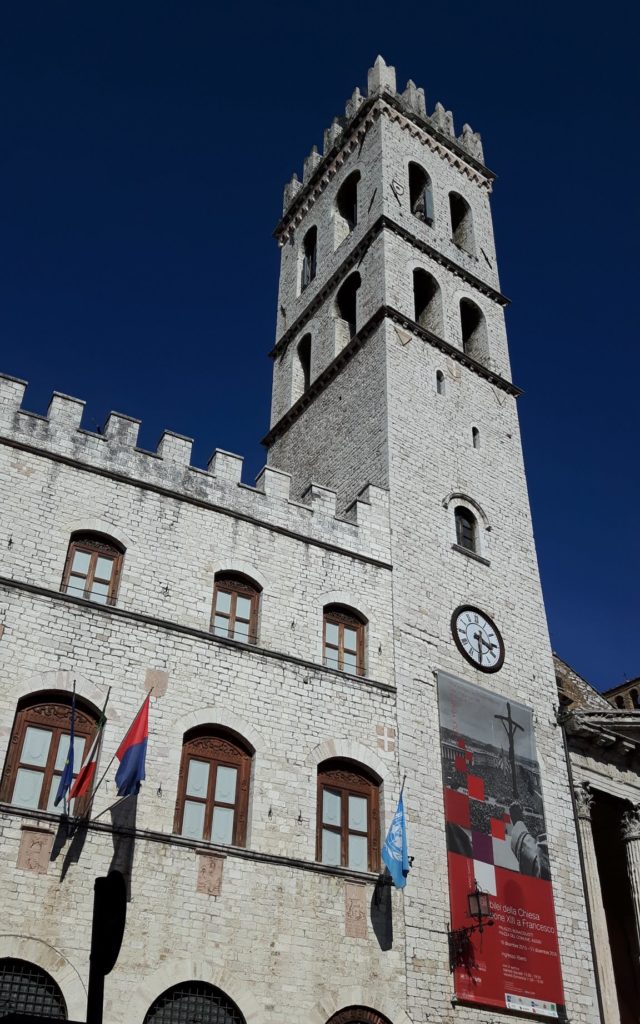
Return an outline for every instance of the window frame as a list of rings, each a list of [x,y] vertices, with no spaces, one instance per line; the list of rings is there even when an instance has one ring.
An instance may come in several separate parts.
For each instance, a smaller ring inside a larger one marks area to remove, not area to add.
[[[39,772],[43,777],[38,806],[30,809],[50,813],[61,813],[61,810],[47,811],[47,807],[53,787],[58,781],[63,771],[55,769],[61,739],[69,736],[71,717],[72,698],[66,692],[32,695],[19,703],[14,720],[0,784],[0,800],[16,807],[26,807],[13,801],[19,769]],[[21,761],[26,733],[29,727],[51,732],[52,736],[45,765],[41,766]],[[76,695],[76,710],[74,728],[75,738],[84,738],[83,761],[95,737],[99,718],[98,714]],[[89,798],[88,794],[83,797],[77,798],[74,805],[74,815],[82,814],[86,808]],[[82,766],[74,763],[74,780]]]
[[[353,609],[344,606],[332,604],[324,607],[323,616],[322,662],[324,667],[360,677],[365,676],[365,631],[366,623],[362,616]],[[345,627],[356,631],[356,649],[345,648],[344,641],[344,633]],[[351,672],[344,667],[344,652],[356,654],[356,672]],[[338,626],[338,646],[327,641],[327,624]],[[338,667],[328,663],[326,654],[327,648],[338,652]]]
[[[348,796],[352,795],[367,798],[367,871],[372,872],[380,871],[380,785],[364,767],[350,762],[337,759],[320,764],[317,771],[316,816],[316,860],[320,863],[325,863],[322,859],[322,837],[324,828],[340,836],[341,865],[325,865],[329,867],[339,867],[354,871],[359,869],[348,867],[348,849],[349,835],[366,835],[358,830],[350,829],[348,819],[349,805]],[[341,798],[341,822],[340,827],[325,824],[323,820],[323,795],[325,791],[338,792]]]
[[[124,551],[123,547],[110,536],[88,532],[84,532],[71,535],[67,552],[61,586],[61,593],[99,605],[113,607],[117,599],[122,570]],[[98,558],[110,558],[113,562],[111,577],[108,581],[98,577],[97,582],[108,584],[108,593],[105,601],[97,601],[91,594],[91,589],[96,579],[95,575]],[[77,552],[87,553],[90,557],[89,567],[86,575],[73,572],[73,562]],[[79,579],[84,578],[85,585],[81,596],[78,588],[71,588],[70,583],[72,578]]]
[[[218,638],[234,640],[235,642],[256,645],[258,638],[259,612],[261,589],[257,583],[245,576],[231,572],[225,572],[216,574],[214,585],[210,623],[210,632]],[[248,623],[248,634],[246,639],[239,639],[234,636],[237,618],[237,596],[248,598],[251,603],[249,618],[240,617],[239,621]],[[217,611],[217,597],[219,593],[226,593],[231,596],[229,612]],[[227,619],[229,624],[229,629],[226,636],[216,632],[215,620],[217,616]]]
[[[472,511],[462,505],[457,505],[454,510],[454,519],[456,542],[458,546],[466,551],[470,551],[479,555],[479,537],[478,522],[477,518]],[[465,543],[462,530],[459,524],[463,524],[464,528],[471,530],[471,544]]]
[[[246,845],[250,785],[253,750],[243,738],[221,727],[211,726],[201,726],[185,734],[182,746],[174,820],[174,833],[182,836],[185,804],[187,800],[205,805],[205,810],[202,839],[197,840],[184,836],[193,841],[212,844],[211,836],[215,806],[232,807],[234,811],[232,842],[228,844],[214,843],[214,845],[228,845],[242,847]],[[203,799],[187,794],[188,771],[191,759],[209,764],[207,796]],[[215,799],[217,773],[220,766],[237,768],[236,799],[233,805]]]

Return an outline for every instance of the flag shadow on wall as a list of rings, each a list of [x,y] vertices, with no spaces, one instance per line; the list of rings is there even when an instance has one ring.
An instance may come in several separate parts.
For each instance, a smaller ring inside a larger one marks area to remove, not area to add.
[[[391,889],[391,876],[386,868],[379,876],[373,891],[370,906],[370,918],[372,927],[381,951],[389,951],[393,945],[393,923]]]

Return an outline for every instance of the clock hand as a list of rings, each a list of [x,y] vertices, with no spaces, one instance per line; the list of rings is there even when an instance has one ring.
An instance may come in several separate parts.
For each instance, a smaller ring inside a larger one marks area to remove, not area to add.
[[[478,633],[474,634],[474,638],[478,643],[479,662],[482,663],[482,634],[478,632]]]

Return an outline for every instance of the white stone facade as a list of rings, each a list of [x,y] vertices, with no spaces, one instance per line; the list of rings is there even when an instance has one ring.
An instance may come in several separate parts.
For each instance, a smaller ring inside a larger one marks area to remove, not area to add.
[[[350,100],[351,122],[328,131],[324,158],[309,158],[304,186],[294,183],[279,231],[282,253],[268,465],[254,489],[240,483],[241,460],[217,451],[207,472],[189,467],[190,441],[167,432],[155,454],[136,449],[137,421],[113,414],[100,435],[80,430],[82,402],[56,394],[46,419],[20,410],[24,384],[0,378],[0,625],[0,764],[4,762],[18,699],[38,691],[76,691],[99,709],[111,687],[102,764],[106,766],[144,696],[148,670],[168,672],[168,690],[152,701],[146,783],[138,800],[128,921],[122,954],[106,985],[105,1020],[112,1024],[142,1024],[152,1000],[174,983],[196,978],[217,985],[237,1003],[248,1024],[325,1023],[342,1007],[365,1006],[396,1024],[499,1021],[501,1014],[453,1005],[447,946],[448,895],[435,672],[455,673],[535,708],[568,1017],[575,1024],[594,1024],[599,1018],[569,782],[554,712],[556,687],[534,547],[489,207],[491,176],[483,167],[480,141],[467,127],[457,141],[441,108],[425,121],[422,93],[413,86],[394,105],[395,75],[379,61],[370,73],[370,98]],[[94,878],[107,872],[115,856],[109,814],[90,827],[77,859],[66,845],[43,873],[16,867],[22,833],[32,827],[56,831],[53,816],[2,805],[0,816],[0,884],[3,900],[0,954],[37,962],[60,984],[71,1017],[83,1020]],[[369,920],[365,937],[348,937],[345,928],[345,886],[360,883],[370,904],[375,876],[316,864],[316,766],[336,755],[364,764],[381,780],[381,831],[386,833],[404,773],[413,866],[405,893],[393,892],[393,943],[382,950]],[[215,849],[224,859],[220,896],[196,891],[198,859],[207,846],[172,835],[183,734],[201,723],[229,727],[254,747],[246,848]],[[106,609],[59,593],[69,538],[80,529],[108,534],[126,548],[117,605]],[[245,573],[262,586],[258,642],[252,646],[213,637],[209,631],[214,576],[223,569]],[[482,606],[500,626],[508,653],[502,670],[489,678],[463,662],[449,631],[452,610],[464,601]],[[322,667],[322,609],[331,602],[355,607],[366,619],[365,675],[357,678]],[[411,281],[415,266],[431,271],[442,289],[443,345],[415,330]],[[357,334],[342,350],[336,342],[333,304],[336,288],[355,265],[363,280],[358,295]],[[486,314],[488,346],[483,367],[464,356],[457,303],[466,295]],[[419,222],[407,208],[406,170],[411,159],[421,162],[433,180],[434,228]],[[334,203],[339,184],[356,167],[360,172],[358,226],[335,248]],[[451,243],[447,191],[462,193],[473,210],[476,257]],[[480,558],[457,549],[453,510],[460,503],[478,517]],[[312,224],[318,229],[318,273],[300,294],[300,241]],[[312,335],[311,388],[307,397],[295,391],[295,346],[307,331]],[[94,815],[114,803],[113,773],[95,801]],[[436,392],[436,371],[444,373],[444,395]]]

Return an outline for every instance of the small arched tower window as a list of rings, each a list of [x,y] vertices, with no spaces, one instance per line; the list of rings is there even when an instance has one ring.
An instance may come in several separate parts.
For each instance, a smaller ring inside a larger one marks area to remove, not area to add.
[[[237,1005],[221,990],[207,982],[198,981],[183,981],[166,990],[156,998],[145,1015],[144,1024],[193,1024],[198,1021],[204,1024],[246,1024],[245,1018]]]
[[[357,328],[357,293],[361,283],[361,276],[357,271],[348,276],[339,289],[336,296],[337,336],[337,347],[339,351],[355,335]]]
[[[379,800],[379,782],[362,766],[353,762],[334,759],[322,763],[318,768],[317,827],[317,858],[321,863],[349,868],[359,871],[377,871],[379,867],[380,851]]]
[[[475,242],[472,213],[470,205],[459,193],[451,192],[449,197],[452,237],[454,244],[471,255],[475,255]]]
[[[211,631],[217,636],[225,637],[245,643],[257,644],[259,604],[261,588],[257,583],[244,575],[228,572],[217,573],[215,579]]]
[[[477,552],[477,521],[474,515],[468,509],[463,506],[458,506],[455,510],[456,541],[459,546],[464,548],[473,552]]]
[[[462,345],[464,353],[479,362],[486,364],[488,360],[488,340],[486,320],[482,311],[471,299],[463,298],[460,302],[460,314],[462,341]]]
[[[0,787],[0,800],[23,807],[62,814],[63,805],[54,803],[69,750],[72,700],[68,693],[55,691],[47,694],[41,692],[19,700]],[[74,727],[74,779],[79,772],[84,756],[88,752],[94,737],[98,720],[98,711],[76,695]],[[79,813],[87,800],[84,796],[70,802],[70,813]]]
[[[629,695],[631,699],[631,702],[634,709],[640,709],[640,699],[638,691],[636,688],[630,690]]]
[[[408,169],[410,204],[411,211],[413,215],[427,224],[432,225],[434,221],[434,211],[432,187],[429,176],[420,165],[411,162]]]
[[[304,291],[314,279],[316,275],[317,253],[317,229],[314,225],[305,234],[302,245],[301,291]]]
[[[436,389],[438,395],[445,395],[445,381],[444,374],[440,369],[436,373]]]
[[[474,449],[480,449],[480,435],[479,431],[477,427],[472,427],[472,442]]]
[[[54,979],[36,964],[15,958],[0,958],[0,1007],[3,1012],[3,1019],[6,1013],[9,1017],[25,1015],[44,1018],[48,1021],[67,1021],[67,1008],[62,992]]]
[[[323,617],[323,662],[325,666],[356,675],[364,675],[365,669],[364,644],[365,634],[365,620],[357,611],[344,606],[335,604],[325,606]]]
[[[305,334],[299,343],[296,351],[297,361],[296,384],[298,385],[295,389],[296,393],[293,398],[295,399],[308,390],[310,384],[311,364],[311,334]]]
[[[101,534],[89,532],[79,532],[72,535],[67,555],[63,576],[61,591],[70,595],[102,604],[115,605],[124,552],[124,548],[112,538]]]
[[[353,171],[346,179],[339,188],[336,197],[336,235],[335,242],[337,247],[349,234],[356,226],[358,222],[358,186],[360,179],[360,171]]]
[[[624,708],[624,698],[620,695],[619,695],[615,697],[615,703],[618,708]]]
[[[174,832],[192,839],[209,841],[225,845],[244,846],[246,839],[251,762],[254,751],[242,738],[226,730],[213,726],[201,726],[189,731],[184,736],[174,823]]]
[[[414,319],[425,329],[438,336],[442,336],[442,305],[440,288],[434,277],[426,271],[421,269],[415,269],[413,273]]]

